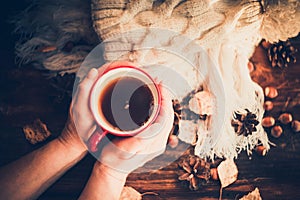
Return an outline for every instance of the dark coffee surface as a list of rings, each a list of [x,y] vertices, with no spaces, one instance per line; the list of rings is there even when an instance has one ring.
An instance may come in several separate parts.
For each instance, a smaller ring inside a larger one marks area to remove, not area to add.
[[[100,106],[99,107],[104,116],[110,124],[114,127],[123,131],[128,131],[136,129],[143,125],[149,118],[152,113],[153,101],[153,97],[151,92],[148,86],[143,82],[135,78],[129,77],[123,77],[118,79],[111,81],[107,86],[102,92],[99,99]]]

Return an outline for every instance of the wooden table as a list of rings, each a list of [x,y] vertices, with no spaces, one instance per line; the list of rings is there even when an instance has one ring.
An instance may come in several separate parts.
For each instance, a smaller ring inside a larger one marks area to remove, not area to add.
[[[67,81],[73,77],[50,80],[41,75],[41,71],[34,70],[31,65],[20,68],[15,67],[12,62],[13,52],[12,44],[3,42],[8,45],[6,53],[2,54],[0,70],[0,160],[1,166],[18,158],[23,155],[36,149],[58,136],[65,123],[70,98],[64,91],[52,86],[59,81]],[[300,175],[300,134],[294,132],[287,126],[282,137],[277,139],[270,137],[271,141],[276,144],[264,158],[254,153],[250,159],[243,151],[236,162],[239,170],[238,181],[223,190],[223,199],[235,199],[242,196],[258,186],[264,199],[300,199],[299,183]],[[218,182],[211,182],[204,186],[198,191],[191,191],[181,182],[177,181],[179,170],[177,164],[173,162],[162,169],[145,173],[134,173],[128,177],[127,185],[132,186],[140,192],[154,192],[159,195],[145,195],[143,199],[218,199],[220,186]],[[293,114],[295,118],[300,119],[300,105],[291,106],[284,106],[289,96],[292,102],[296,95],[299,95],[300,87],[299,77],[300,73],[300,62],[283,71],[279,70],[273,70],[268,66],[264,56],[265,53],[262,48],[258,48],[252,62],[256,63],[257,69],[253,74],[254,79],[258,80],[263,87],[268,85],[277,86],[281,85],[279,91],[279,95],[274,101],[276,108],[269,114],[276,117],[285,109]],[[76,199],[83,188],[88,178],[95,159],[89,155],[69,171],[39,198],[43,200],[58,199]],[[32,145],[27,142],[22,131],[23,126],[31,122],[38,117],[46,124],[54,136],[44,143],[36,145]],[[181,142],[177,149],[169,149],[164,156],[152,162],[157,165],[165,158],[175,157],[176,153],[188,147]],[[8,42],[15,41],[13,37]]]

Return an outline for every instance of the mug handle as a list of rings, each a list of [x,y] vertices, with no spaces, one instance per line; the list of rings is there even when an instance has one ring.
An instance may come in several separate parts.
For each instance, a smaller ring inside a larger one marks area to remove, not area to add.
[[[92,152],[93,152],[93,153],[98,151],[98,145],[101,140],[105,137],[108,132],[109,131],[104,131],[99,127],[98,127],[89,138],[87,142],[88,149]]]

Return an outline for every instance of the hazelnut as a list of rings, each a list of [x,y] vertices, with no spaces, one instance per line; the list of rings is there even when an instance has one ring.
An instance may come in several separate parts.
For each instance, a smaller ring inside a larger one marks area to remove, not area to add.
[[[266,101],[264,104],[264,109],[267,111],[269,111],[273,109],[273,102],[269,101]]]
[[[278,92],[276,88],[269,86],[267,87],[266,87],[264,91],[265,91],[265,96],[274,99],[272,98],[276,98],[278,96]]]
[[[300,121],[296,120],[292,121],[292,128],[295,132],[299,132],[300,130]]]
[[[259,155],[264,156],[266,155],[267,151],[266,147],[262,146],[257,146],[255,149],[255,150]]]
[[[278,119],[282,124],[287,124],[291,122],[292,122],[293,118],[291,114],[288,113],[284,113],[280,115]]]
[[[170,135],[168,139],[168,145],[172,148],[176,148],[179,142],[178,137],[175,135]]]
[[[211,179],[215,180],[219,180],[217,168],[212,168],[210,169]]]
[[[271,130],[271,135],[275,138],[279,138],[281,135],[283,131],[284,130],[280,127],[282,126],[276,125],[278,126],[274,126]]]
[[[262,126],[266,127],[269,128],[267,127],[272,127],[275,123],[275,119],[274,118],[269,116],[270,117],[267,117],[263,118],[261,124],[262,122]]]
[[[249,60],[247,67],[248,65],[248,69],[250,73],[254,71],[255,68],[253,63],[250,61]]]

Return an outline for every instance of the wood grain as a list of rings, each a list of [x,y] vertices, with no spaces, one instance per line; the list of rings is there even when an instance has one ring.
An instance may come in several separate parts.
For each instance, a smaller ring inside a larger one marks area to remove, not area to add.
[[[0,125],[1,129],[0,138],[0,166],[16,159],[23,155],[32,151],[48,142],[59,134],[66,120],[68,108],[71,98],[63,92],[50,84],[58,80],[50,80],[41,75],[41,71],[33,70],[31,66],[21,68],[0,68]],[[292,132],[290,126],[284,126],[284,135],[277,139],[270,137],[271,141],[276,144],[264,158],[254,154],[249,158],[243,151],[236,162],[239,170],[238,181],[223,190],[223,199],[235,199],[242,196],[258,186],[264,199],[300,199],[299,185],[300,170],[300,134]],[[133,173],[129,176],[126,184],[133,187],[142,193],[147,192],[153,192],[159,195],[144,195],[144,199],[168,199],[172,200],[193,199],[219,199],[220,185],[218,181],[212,181],[197,191],[190,191],[185,183],[177,180],[180,171],[175,161],[189,146],[181,142],[176,149],[168,149],[164,155],[159,157],[148,164],[146,168],[163,167],[162,169],[138,173]],[[284,111],[291,112],[296,119],[300,119],[300,105],[290,106],[285,106],[287,99],[290,98],[290,102],[294,101],[296,96],[299,95],[300,85],[299,77],[300,71],[300,63],[291,66],[283,71],[270,68],[266,61],[265,52],[260,46],[252,59],[256,66],[256,70],[252,73],[253,79],[258,81],[264,87],[270,85],[279,87],[279,96],[273,100],[275,106],[274,110],[265,114],[277,117]],[[91,171],[95,159],[89,155],[68,172],[38,199],[44,200],[57,199],[76,199],[85,185]],[[32,145],[27,142],[22,132],[22,128],[25,124],[30,123],[37,118],[41,118],[47,125],[54,136],[42,144]]]

